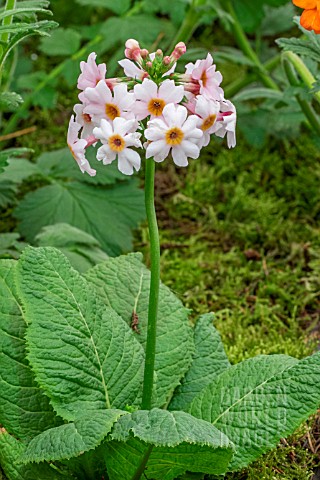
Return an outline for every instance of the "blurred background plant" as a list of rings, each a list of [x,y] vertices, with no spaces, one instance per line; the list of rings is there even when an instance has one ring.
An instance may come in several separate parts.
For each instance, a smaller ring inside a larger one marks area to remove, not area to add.
[[[99,62],[107,63],[109,77],[117,74],[117,61],[123,58],[123,42],[132,36],[151,51],[161,48],[167,52],[180,40],[188,43],[188,52],[183,58],[186,63],[212,52],[219,69],[223,72],[226,96],[236,103],[239,117],[239,147],[227,153],[223,143],[216,141],[198,161],[194,161],[187,170],[177,170],[168,162],[157,169],[157,202],[162,234],[162,278],[197,315],[209,309],[216,312],[216,324],[221,332],[232,363],[260,353],[285,353],[301,358],[318,348],[320,307],[319,296],[320,251],[319,228],[320,209],[319,118],[319,36],[298,26],[297,11],[289,0],[116,0],[51,0],[52,22],[49,18],[48,1],[8,1],[0,9],[1,27],[0,162],[3,171],[0,175],[0,258],[17,258],[27,243],[57,246],[81,272],[110,255],[146,248],[146,230],[144,225],[137,230],[144,217],[143,195],[137,178],[127,180],[114,169],[95,163],[98,174],[93,178],[81,174],[65,146],[67,126],[77,96],[76,81],[79,74],[79,63],[95,50]],[[319,464],[319,421],[317,417],[286,443],[240,474],[227,475],[228,480],[282,479],[305,480],[313,477]],[[108,210],[101,206],[107,197],[109,204]]]

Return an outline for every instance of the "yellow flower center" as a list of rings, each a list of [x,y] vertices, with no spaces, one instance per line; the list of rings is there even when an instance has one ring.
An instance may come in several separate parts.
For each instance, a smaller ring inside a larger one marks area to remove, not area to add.
[[[105,107],[105,112],[108,117],[110,120],[114,120],[115,118],[120,117],[120,111],[116,104],[106,104]]]
[[[125,147],[125,140],[120,135],[116,134],[114,135],[109,137],[108,143],[111,150],[118,153],[119,152],[121,152]]]
[[[205,118],[201,126],[201,129],[204,131],[208,130],[211,126],[212,127],[216,120],[217,115],[211,114],[213,115],[209,115],[206,119]]]
[[[200,80],[202,80],[204,88],[205,87],[206,87],[207,82],[208,78],[207,75],[206,70],[204,70],[201,76]]]
[[[165,101],[162,99],[158,98],[154,98],[150,100],[148,104],[148,109],[151,114],[155,116],[159,116],[162,115],[162,112],[165,106]]]
[[[175,146],[180,145],[184,137],[184,134],[181,129],[177,128],[178,127],[174,127],[172,128],[166,132],[166,143],[169,145]]]

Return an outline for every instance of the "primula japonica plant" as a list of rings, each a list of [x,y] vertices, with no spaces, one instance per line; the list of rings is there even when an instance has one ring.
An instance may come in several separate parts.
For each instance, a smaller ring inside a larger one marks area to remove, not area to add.
[[[189,312],[168,288],[160,283],[160,247],[154,203],[154,183],[155,161],[164,161],[170,154],[177,165],[186,165],[189,158],[199,158],[200,148],[209,142],[211,134],[227,135],[230,147],[235,144],[235,109],[223,96],[220,74],[216,70],[211,57],[188,65],[186,75],[174,74],[175,62],[186,48],[180,43],[170,56],[164,57],[160,51],[152,56],[131,39],[126,46],[127,59],[121,62],[128,79],[104,79],[105,65],[96,66],[94,54],[82,66],[79,82],[81,103],[75,107],[77,118],[71,120],[68,136],[68,143],[82,171],[94,176],[94,171],[85,158],[85,149],[101,140],[96,157],[107,165],[117,158],[120,171],[130,174],[140,167],[142,143],[146,152],[145,169],[145,197],[150,236],[151,272],[145,269],[140,253],[111,258],[80,275],[59,250],[50,247],[26,248],[18,261],[4,260],[0,262],[1,331],[0,396],[0,421],[3,427],[0,437],[0,464],[9,480],[42,480],[82,479],[137,480],[141,478],[164,480],[202,478],[206,475],[220,475],[241,469],[278,444],[280,438],[293,432],[320,405],[320,352],[301,361],[285,355],[258,356],[231,367],[210,313],[200,317],[194,327],[188,321]]]

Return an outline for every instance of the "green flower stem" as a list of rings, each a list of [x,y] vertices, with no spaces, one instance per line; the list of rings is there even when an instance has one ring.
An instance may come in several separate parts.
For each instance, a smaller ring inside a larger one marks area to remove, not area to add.
[[[24,103],[20,106],[17,112],[13,115],[7,123],[6,127],[3,132],[3,135],[10,133],[16,128],[17,124],[23,113],[28,110],[30,106],[35,95],[44,88],[48,85],[48,83],[59,75],[60,75],[64,68],[66,64],[70,59],[68,58],[63,62],[58,65],[46,76],[44,80],[37,85],[33,92],[24,99]],[[92,46],[98,43],[102,40],[102,35],[97,35],[92,41],[87,44],[72,56],[70,60],[76,60],[81,59]]]
[[[226,1],[226,8],[233,20],[232,26],[236,41],[243,52],[255,65],[257,69],[257,74],[260,79],[265,86],[274,90],[280,90],[278,86],[269,75],[264,66],[255,52],[251,46],[245,33],[237,17],[231,2],[230,0]]]
[[[147,410],[151,409],[154,378],[154,371],[156,344],[156,334],[158,307],[160,280],[160,245],[157,221],[154,200],[154,187],[155,163],[153,159],[146,159],[145,188],[145,199],[150,241],[151,273],[151,277],[149,299],[148,320],[145,364],[142,400],[142,409]]]
[[[201,6],[205,4],[205,0],[193,0],[190,7],[185,16],[183,21],[170,46],[168,51],[172,51],[177,43],[181,41],[187,43],[200,23],[203,15],[203,11],[201,11]]]
[[[316,81],[315,77],[312,74],[300,57],[291,51],[287,51],[282,54],[282,58],[291,63],[298,74],[306,86],[311,90],[313,87],[313,85]],[[316,99],[320,104],[320,91],[312,93]]]
[[[12,10],[15,8],[16,4],[16,0],[7,0],[5,7],[5,11]],[[3,26],[7,26],[11,25],[13,17],[12,15],[4,18],[2,24]],[[7,43],[10,37],[10,33],[7,33],[5,32],[1,34],[0,38],[1,42]]]
[[[308,101],[303,99],[298,93],[296,97],[300,105],[301,109],[305,115],[310,124],[317,135],[320,135],[320,123],[316,113]],[[293,65],[287,57],[288,56],[284,55],[282,60],[284,69],[289,82],[293,86],[299,86],[300,84],[299,80],[297,77],[296,72]]]
[[[131,480],[140,480],[140,479],[143,474],[145,469],[151,453],[153,449],[153,445],[150,445],[146,451],[142,460],[139,466],[136,471]]]
[[[5,7],[5,11],[12,10],[14,9],[16,4],[16,0],[7,0]],[[10,34],[5,32],[0,35],[0,41],[6,44],[9,40],[10,38]],[[11,15],[12,16],[8,16],[3,19],[2,24],[4,26],[9,26],[12,22],[13,16]],[[0,59],[2,60],[3,53],[4,51],[2,45],[0,45]],[[2,74],[2,68],[0,71],[0,84],[1,86]]]
[[[253,73],[247,73],[238,79],[228,84],[225,88],[225,94],[226,98],[232,97],[245,87],[256,81],[257,81],[258,77],[256,73],[252,72]],[[276,55],[269,60],[263,64],[265,70],[269,72],[274,70],[281,62],[281,55]]]

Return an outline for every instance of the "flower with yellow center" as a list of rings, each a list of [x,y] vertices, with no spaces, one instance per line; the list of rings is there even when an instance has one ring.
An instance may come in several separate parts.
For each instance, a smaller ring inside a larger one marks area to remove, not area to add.
[[[196,97],[194,112],[199,117],[198,122],[198,126],[203,132],[203,136],[200,138],[199,143],[200,148],[209,144],[210,140],[210,135],[214,132],[214,127],[220,108],[220,104],[217,100],[209,99],[201,94]]]
[[[141,134],[136,132],[139,125],[136,120],[127,120],[121,117],[116,117],[112,122],[102,119],[99,127],[94,128],[93,133],[95,137],[101,141],[102,145],[97,152],[97,159],[103,162],[104,165],[110,164],[118,157],[118,167],[121,172],[127,175],[132,175],[134,170],[139,170],[141,162],[140,155],[130,147],[140,148],[142,147],[140,139]]]
[[[84,108],[83,112],[90,115],[94,124],[99,124],[101,119],[108,119],[111,123],[115,118],[120,117],[128,118],[132,116],[132,112],[135,101],[134,95],[132,92],[128,92],[127,85],[120,83],[113,88],[113,92],[107,85],[105,80],[100,80],[95,88],[87,88],[83,93]]]
[[[163,110],[163,118],[152,119],[148,122],[148,126],[144,133],[146,138],[151,142],[147,145],[146,152],[146,158],[153,157],[156,162],[161,162],[171,154],[175,164],[179,166],[188,166],[188,158],[195,159],[199,157],[200,151],[198,144],[203,135],[203,131],[197,127],[200,118],[195,115],[188,116],[188,111],[184,106],[171,104],[165,106]]]
[[[216,66],[213,62],[212,56],[208,52],[207,58],[202,60],[197,60],[195,64],[191,63],[186,65],[186,77],[189,78],[189,82],[194,83],[198,83],[200,88],[200,94],[204,94],[211,98],[215,100],[219,100],[223,98],[223,91],[220,85],[222,81],[222,76],[220,72],[216,70]]]
[[[150,115],[152,118],[161,116],[166,105],[170,104],[177,104],[182,101],[184,94],[184,89],[182,85],[176,86],[173,80],[166,79],[159,86],[153,81],[147,78],[145,78],[142,83],[134,86],[134,93],[136,98],[136,102],[134,106],[134,110],[137,120],[142,120]]]

